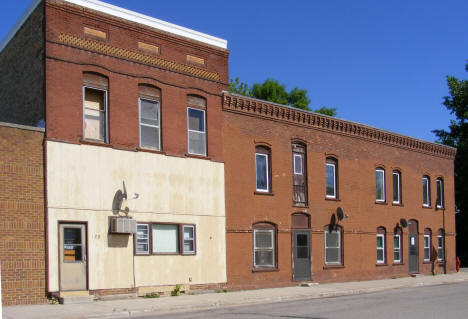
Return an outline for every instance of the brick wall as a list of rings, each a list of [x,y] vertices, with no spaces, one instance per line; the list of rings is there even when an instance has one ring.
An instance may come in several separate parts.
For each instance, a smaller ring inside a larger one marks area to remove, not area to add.
[[[0,183],[2,191],[0,193],[0,249],[2,296],[3,305],[33,304],[46,302],[45,293],[45,244],[44,213],[43,132],[34,130],[13,127],[0,124]]]
[[[414,219],[419,222],[419,272],[427,274],[431,272],[431,266],[422,262],[424,228],[432,229],[432,244],[437,246],[437,229],[445,227],[446,235],[447,272],[455,271],[455,244],[453,155],[443,155],[444,151],[455,154],[449,149],[423,151],[413,147],[399,147],[393,142],[374,141],[372,137],[355,137],[343,132],[335,134],[332,129],[344,123],[338,123],[312,128],[299,116],[293,121],[293,112],[285,108],[285,118],[281,120],[274,106],[259,108],[258,103],[241,98],[237,109],[230,104],[224,105],[223,120],[223,143],[226,178],[227,277],[229,287],[233,289],[293,285],[291,214],[304,211],[311,216],[311,234],[312,280],[320,282],[358,280],[408,276],[408,228],[403,228],[402,247],[403,264],[393,265],[393,231],[403,217],[407,220]],[[252,224],[263,221],[273,223],[277,226],[277,270],[258,273],[253,267],[253,243]],[[350,216],[337,223],[344,229],[344,268],[327,268],[324,263],[324,226],[328,224],[339,206]],[[307,147],[308,197],[308,207],[294,207],[292,201],[292,141],[304,141]],[[271,148],[272,193],[267,195],[255,193],[255,145],[267,145]],[[325,162],[327,156],[334,156],[338,161],[338,200],[327,200],[325,192]],[[386,228],[387,262],[385,266],[376,266],[376,232],[379,225]],[[386,203],[376,204],[375,167],[385,167]],[[392,172],[395,168],[400,170],[402,178],[402,205],[392,205]],[[443,177],[445,185],[445,210],[435,209],[436,190],[435,183],[437,177]],[[422,177],[425,173],[431,177],[431,208],[422,208]],[[443,273],[443,263],[436,266],[436,273]],[[318,122],[322,125],[327,119],[321,118]]]
[[[0,88],[0,121],[34,126],[39,120],[44,119],[44,29],[44,8],[43,4],[39,4],[35,10],[0,54]]]

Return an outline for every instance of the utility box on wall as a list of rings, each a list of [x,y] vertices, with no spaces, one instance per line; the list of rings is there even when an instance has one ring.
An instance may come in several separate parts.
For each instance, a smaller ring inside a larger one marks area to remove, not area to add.
[[[110,233],[115,234],[132,234],[136,233],[136,221],[130,218],[126,217],[112,217],[110,220]]]

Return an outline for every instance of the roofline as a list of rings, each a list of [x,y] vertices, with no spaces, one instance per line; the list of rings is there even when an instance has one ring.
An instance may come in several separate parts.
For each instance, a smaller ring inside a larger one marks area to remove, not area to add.
[[[0,122],[0,127],[6,127],[20,129],[32,131],[43,132],[43,133],[45,132],[45,128],[37,127],[28,125],[16,124],[17,123]]]
[[[386,130],[375,127],[357,122],[338,118],[326,115],[309,110],[306,110],[290,106],[264,100],[242,95],[241,94],[231,93],[227,91],[223,90],[221,94],[226,94],[237,97],[251,100],[286,108],[302,112],[316,115],[327,118],[336,120],[340,120],[348,123],[358,125],[363,127],[380,131],[386,133],[406,138],[410,138],[416,141],[424,143],[429,143],[434,145],[441,146],[456,150],[457,148],[450,146],[438,143],[428,141],[401,134]]]
[[[0,44],[0,52],[2,52],[5,47],[6,47],[11,40],[16,34],[29,17],[32,13],[42,1],[43,0],[33,0],[33,1],[26,10],[17,22],[10,31],[5,37]]]
[[[63,1],[117,17],[121,18],[125,20],[141,24],[163,31],[190,39],[224,49],[227,49],[227,40],[216,37],[157,19],[152,17],[96,0],[63,0]],[[23,14],[19,20],[3,40],[0,45],[0,52],[4,49],[36,8],[44,0],[34,0]]]

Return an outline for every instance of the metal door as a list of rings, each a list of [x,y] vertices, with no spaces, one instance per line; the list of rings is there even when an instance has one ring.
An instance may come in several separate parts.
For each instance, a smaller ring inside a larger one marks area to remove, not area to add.
[[[83,290],[87,290],[87,273],[86,224],[59,224],[59,258],[60,280],[60,291]]]
[[[418,273],[419,271],[418,254],[418,239],[417,222],[413,221],[408,222],[409,236],[408,234],[409,242],[409,273]]]
[[[310,233],[307,231],[293,231],[293,272],[294,280],[298,281],[311,280],[311,269],[310,246]]]

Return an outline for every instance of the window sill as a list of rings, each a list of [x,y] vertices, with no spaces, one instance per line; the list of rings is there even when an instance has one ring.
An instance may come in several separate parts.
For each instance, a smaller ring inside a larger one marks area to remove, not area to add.
[[[254,195],[263,195],[270,196],[274,196],[274,193],[270,192],[264,192],[254,191]]]
[[[328,197],[325,197],[325,200],[332,201],[342,201],[338,198]]]
[[[376,265],[377,267],[381,267],[388,266],[388,264],[386,263],[377,263]]]
[[[271,267],[273,268],[254,268],[252,269],[252,273],[263,272],[278,272],[280,271],[279,268],[275,268]]]
[[[396,262],[392,263],[392,266],[397,266],[406,265],[402,262]]]
[[[403,207],[405,206],[401,203],[393,203],[392,201],[392,206],[396,206]]]
[[[436,210],[444,211],[446,209],[443,207],[437,207],[436,205]]]
[[[166,152],[159,150],[150,149],[138,147],[135,149],[138,151],[152,153],[157,154],[166,155]]]
[[[114,147],[110,144],[99,140],[81,139],[79,140],[80,144],[85,144],[97,146],[108,147]]]
[[[437,260],[437,264],[440,266],[444,265],[445,263],[445,261],[443,260]]]
[[[344,268],[344,265],[340,264],[332,265],[334,264],[327,264],[329,265],[325,265],[324,264],[323,269],[339,269]]]
[[[388,205],[386,201],[375,201],[375,204],[380,205]]]
[[[207,160],[211,160],[211,158],[205,155],[201,155],[193,154],[186,153],[185,156],[186,157],[191,158],[202,159]]]
[[[180,253],[152,253],[150,254],[155,256],[158,255],[170,255],[168,256],[183,255]]]
[[[431,264],[433,263],[429,260],[425,260],[424,259],[423,264]]]
[[[423,204],[422,208],[425,209],[432,209],[432,207],[430,206],[424,206]]]
[[[310,207],[306,204],[296,204],[294,203],[293,202],[292,207],[301,208],[307,208]]]

